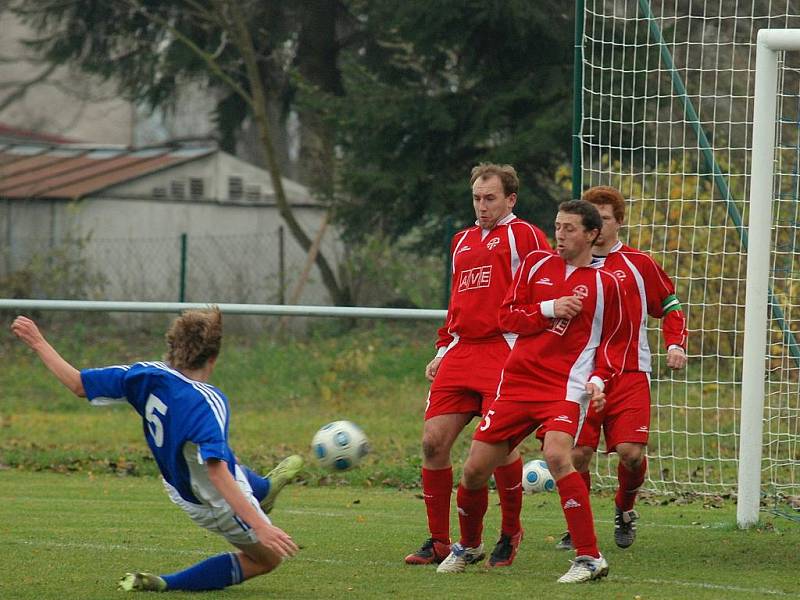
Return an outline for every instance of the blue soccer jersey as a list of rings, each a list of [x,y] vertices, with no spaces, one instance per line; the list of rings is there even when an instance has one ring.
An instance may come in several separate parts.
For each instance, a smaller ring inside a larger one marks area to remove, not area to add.
[[[235,474],[235,456],[228,444],[229,412],[228,400],[220,390],[209,384],[189,379],[163,362],[143,362],[130,365],[81,370],[81,378],[87,398],[93,404],[98,405],[128,401],[142,418],[144,435],[164,479],[189,503],[221,506],[224,501],[209,480],[206,465],[207,459],[218,459],[226,461],[231,474]]]

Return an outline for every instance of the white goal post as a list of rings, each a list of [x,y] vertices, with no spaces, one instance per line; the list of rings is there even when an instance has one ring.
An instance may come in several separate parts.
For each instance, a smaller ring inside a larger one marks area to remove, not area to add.
[[[775,149],[778,88],[778,52],[800,50],[800,29],[761,29],[757,36],[751,174],[749,205],[748,250],[744,331],[740,449],[738,471],[737,524],[744,529],[758,522],[761,493],[761,470],[764,417],[765,379],[767,334],[771,233],[773,213]]]

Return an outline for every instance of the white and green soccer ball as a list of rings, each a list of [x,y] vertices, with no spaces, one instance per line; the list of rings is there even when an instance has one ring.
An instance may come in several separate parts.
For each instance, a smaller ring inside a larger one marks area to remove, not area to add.
[[[320,428],[313,437],[311,444],[312,451],[319,464],[325,468],[336,471],[343,471],[358,466],[362,460],[370,451],[368,440],[362,429],[350,421],[341,420],[329,423]]]
[[[551,491],[555,489],[555,481],[550,472],[545,461],[540,459],[527,462],[523,467],[522,482],[522,486],[525,492],[530,493],[535,493],[547,491]]]

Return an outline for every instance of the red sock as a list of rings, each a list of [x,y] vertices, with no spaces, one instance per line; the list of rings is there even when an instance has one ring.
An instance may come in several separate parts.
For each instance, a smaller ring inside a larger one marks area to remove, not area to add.
[[[591,476],[590,471],[586,470],[588,471],[580,471],[578,472],[584,482],[586,486],[587,491],[590,492],[591,490]]]
[[[636,497],[639,489],[643,483],[645,478],[647,467],[647,460],[645,456],[638,470],[634,472],[627,469],[624,464],[620,461],[617,468],[619,485],[615,498],[616,506],[623,511],[628,511],[633,509]]]
[[[502,518],[501,532],[512,537],[518,533],[521,527],[520,518],[523,491],[521,483],[522,479],[522,461],[519,457],[515,462],[495,468],[494,475],[501,506]]]
[[[460,484],[457,491],[457,504],[461,534],[460,543],[465,547],[476,547],[480,545],[482,537],[483,521],[488,505],[488,486],[473,490],[466,489]]]
[[[429,529],[432,539],[450,545],[450,503],[453,485],[453,475],[452,466],[444,469],[431,470],[422,467],[422,484],[424,500],[426,505]]]
[[[581,477],[577,472],[574,471],[556,481],[561,500],[562,508],[577,556],[589,555],[598,558],[600,555],[597,544],[588,492]]]

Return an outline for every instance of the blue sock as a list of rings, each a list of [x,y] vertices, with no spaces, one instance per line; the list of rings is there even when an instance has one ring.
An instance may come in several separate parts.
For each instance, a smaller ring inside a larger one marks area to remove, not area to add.
[[[252,489],[254,497],[260,502],[266,497],[271,487],[270,480],[259,475],[244,465],[240,465],[240,466],[246,475]]]
[[[197,591],[221,589],[242,582],[243,576],[240,563],[236,553],[224,553],[207,559],[184,570],[173,574],[160,576],[166,581],[168,590],[180,590]]]

